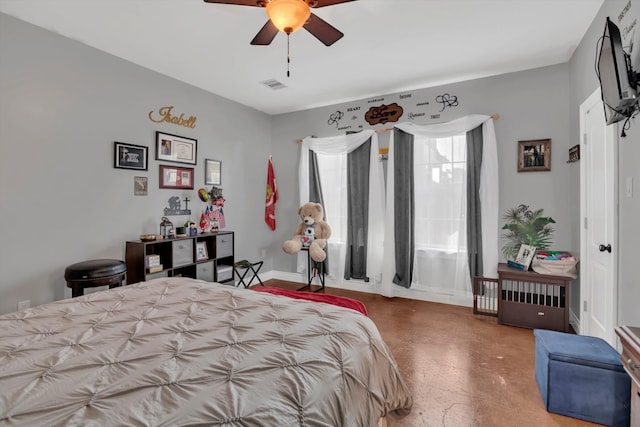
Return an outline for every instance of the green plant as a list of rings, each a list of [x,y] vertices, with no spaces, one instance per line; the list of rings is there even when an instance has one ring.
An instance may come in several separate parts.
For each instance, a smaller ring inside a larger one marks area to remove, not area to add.
[[[548,249],[552,240],[552,234],[554,230],[549,224],[556,223],[551,217],[543,217],[543,208],[532,212],[527,205],[522,204],[515,208],[512,208],[506,211],[503,218],[507,223],[501,228],[505,231],[502,236],[506,243],[502,248],[502,252],[506,259],[515,259],[518,253],[521,244],[533,245],[537,250]]]

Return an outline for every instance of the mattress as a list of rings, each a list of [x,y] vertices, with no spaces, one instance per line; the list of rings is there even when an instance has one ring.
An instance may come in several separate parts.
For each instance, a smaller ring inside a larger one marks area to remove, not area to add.
[[[328,304],[300,300],[186,278],[160,278],[149,281],[43,305],[23,311],[0,316],[0,425],[81,425],[85,426],[132,425],[174,426],[195,425],[268,426],[374,426],[380,418],[389,415],[400,417],[411,410],[412,398],[399,372],[393,357],[372,321],[357,311]]]

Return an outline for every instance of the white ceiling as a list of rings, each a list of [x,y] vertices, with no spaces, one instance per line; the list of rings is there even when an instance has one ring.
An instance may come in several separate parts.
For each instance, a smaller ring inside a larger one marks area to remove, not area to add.
[[[303,29],[291,35],[291,78],[286,76],[286,35],[280,32],[270,46],[250,46],[250,42],[267,20],[264,9],[244,6],[208,4],[201,0],[0,0],[0,11],[37,25],[192,85],[270,114],[277,114],[443,84],[567,62],[605,0],[361,0],[315,9],[314,13],[343,32],[346,36],[328,48]],[[273,78],[285,84],[286,88],[274,91],[260,83]]]

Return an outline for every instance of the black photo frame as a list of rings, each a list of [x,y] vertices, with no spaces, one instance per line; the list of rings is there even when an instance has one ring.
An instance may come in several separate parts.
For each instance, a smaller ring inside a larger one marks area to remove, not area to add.
[[[180,136],[156,131],[156,159],[159,160],[178,163],[197,164],[197,140],[190,138]]]
[[[114,144],[114,168],[140,170],[148,171],[148,147],[144,146],[124,143],[115,141]]]

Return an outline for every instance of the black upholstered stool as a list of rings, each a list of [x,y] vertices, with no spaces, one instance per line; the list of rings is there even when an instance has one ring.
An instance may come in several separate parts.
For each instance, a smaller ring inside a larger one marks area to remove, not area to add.
[[[68,287],[72,289],[72,297],[83,296],[85,288],[103,286],[108,286],[112,288],[121,286],[126,274],[126,265],[124,261],[112,259],[99,259],[95,260],[90,260],[70,265],[65,270],[65,278]]]

